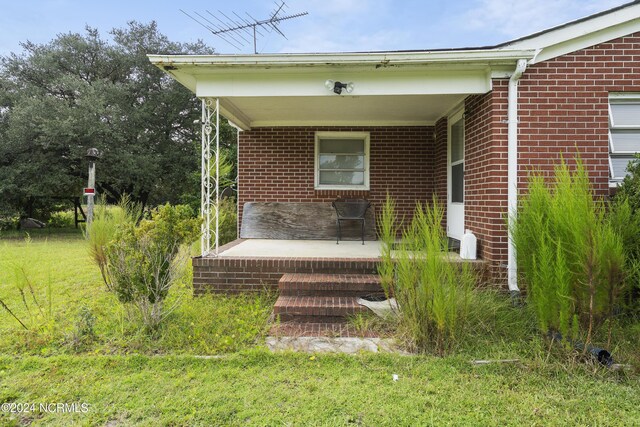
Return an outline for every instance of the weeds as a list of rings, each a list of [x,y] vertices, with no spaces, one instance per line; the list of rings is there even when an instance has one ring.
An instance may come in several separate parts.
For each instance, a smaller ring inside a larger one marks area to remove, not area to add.
[[[431,205],[422,205],[418,203],[412,221],[402,234],[402,241],[398,251],[392,250],[398,228],[394,204],[389,197],[383,207],[379,227],[383,244],[379,273],[386,293],[395,296],[401,311],[400,326],[409,338],[411,345],[421,352],[432,348],[437,354],[443,355],[452,348],[467,319],[469,302],[476,279],[468,264],[451,262],[446,236],[441,226],[444,212],[435,197]]]
[[[90,308],[86,306],[82,306],[79,311],[73,330],[69,339],[69,343],[74,350],[78,351],[85,348],[93,342],[97,337],[95,331],[96,318]]]
[[[394,316],[389,316],[382,318],[370,312],[365,313],[358,313],[348,318],[348,324],[354,328],[357,333],[364,337],[369,336],[392,336],[397,329],[398,318]]]
[[[45,292],[45,301],[42,301],[38,295],[37,289],[24,265],[15,265],[13,268],[13,285],[14,292],[20,297],[13,300],[18,299],[26,313],[24,317],[19,316],[16,311],[11,309],[5,300],[0,298],[0,306],[15,320],[19,323],[24,330],[34,333],[52,333],[54,326],[54,319],[52,307],[52,295],[51,282],[49,279]],[[28,234],[24,241],[26,246],[30,247],[32,242],[31,238]]]
[[[108,245],[113,241],[119,228],[136,224],[142,214],[140,206],[130,201],[129,197],[125,195],[117,206],[108,206],[104,198],[99,201],[95,207],[94,216],[90,230],[86,230],[85,235],[89,244],[89,252],[94,261],[99,268],[104,282],[108,289],[113,292],[114,290],[109,288],[110,283],[107,277],[108,264],[107,249]]]

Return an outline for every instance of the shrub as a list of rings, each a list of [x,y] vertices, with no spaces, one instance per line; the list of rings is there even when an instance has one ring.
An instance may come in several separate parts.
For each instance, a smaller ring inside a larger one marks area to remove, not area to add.
[[[635,160],[629,163],[627,170],[629,172],[618,188],[614,198],[611,219],[613,225],[623,238],[623,244],[627,257],[626,271],[627,275],[627,291],[625,295],[625,307],[629,312],[640,312],[640,194],[640,154],[636,154]]]
[[[0,213],[0,231],[14,230],[18,228],[19,222],[19,217],[17,216],[12,216],[10,215],[4,216]]]
[[[394,203],[387,195],[387,200],[382,210],[379,226],[382,243],[382,260],[379,271],[386,294],[395,296],[401,311],[400,326],[407,334],[412,345],[419,351],[431,349],[442,355],[451,348],[464,325],[468,311],[468,306],[476,279],[467,263],[454,263],[448,252],[447,239],[441,224],[444,212],[434,197],[432,205],[422,205],[418,203],[411,223],[403,232],[400,244],[396,245],[396,232],[398,228]]]
[[[124,196],[121,200],[118,206],[110,206],[106,204],[104,198],[99,200],[94,209],[94,215],[90,230],[86,230],[86,237],[88,241],[90,255],[99,268],[103,279],[109,290],[110,283],[107,277],[107,273],[108,261],[106,253],[106,248],[114,239],[119,228],[134,226],[141,216],[141,210],[139,206],[131,202],[128,196]]]
[[[640,153],[637,153],[634,160],[630,162],[627,168],[627,174],[617,189],[616,198],[629,200],[628,201],[634,214],[640,212]]]
[[[220,200],[219,211],[219,245],[223,245],[236,239],[237,237],[237,205],[234,199],[228,198]]]
[[[152,219],[144,219],[138,225],[126,220],[116,229],[113,240],[104,247],[104,278],[108,288],[117,296],[119,301],[127,306],[135,307],[141,316],[144,324],[149,331],[155,331],[162,321],[176,306],[168,307],[164,304],[170,289],[184,276],[188,251],[183,246],[193,242],[199,235],[200,221],[193,217],[189,207],[182,205],[174,206],[167,205],[159,207],[152,212]]]
[[[54,228],[69,228],[75,226],[75,214],[73,210],[69,210],[65,211],[60,211],[52,213],[47,222],[47,226]]]
[[[607,213],[606,204],[601,200],[594,199],[586,170],[580,159],[576,159],[576,172],[572,172],[564,160],[556,167],[554,181],[549,187],[541,175],[533,175],[529,180],[527,193],[522,196],[517,218],[511,224],[519,269],[527,291],[527,299],[534,309],[540,329],[544,332],[557,332],[574,340],[581,334],[588,345],[591,341],[595,328],[612,315],[614,307],[622,290],[625,262],[622,238]]]

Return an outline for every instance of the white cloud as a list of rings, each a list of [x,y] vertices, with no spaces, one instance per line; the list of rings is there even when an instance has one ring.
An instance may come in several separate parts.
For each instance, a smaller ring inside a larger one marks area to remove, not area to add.
[[[287,28],[286,35],[293,35],[286,41],[281,42],[274,41],[278,46],[278,50],[282,52],[323,52],[379,50],[390,49],[402,42],[404,32],[401,28],[395,29],[388,25],[389,12],[393,7],[393,1],[389,0],[308,0],[303,2],[289,2],[289,10],[293,13],[303,10],[309,12],[310,16],[286,24]]]
[[[502,0],[481,0],[464,14],[464,20],[470,29],[485,30],[491,29],[509,37],[520,37],[602,11],[609,9],[628,2],[625,0],[520,0],[509,2]]]

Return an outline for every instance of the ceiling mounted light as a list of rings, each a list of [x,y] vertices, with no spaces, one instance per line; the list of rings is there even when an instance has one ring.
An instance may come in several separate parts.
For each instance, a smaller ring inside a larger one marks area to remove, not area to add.
[[[329,79],[325,81],[325,86],[328,90],[332,90],[336,94],[340,95],[344,89],[348,93],[352,93],[354,88],[353,82],[343,83],[338,81],[334,81]]]

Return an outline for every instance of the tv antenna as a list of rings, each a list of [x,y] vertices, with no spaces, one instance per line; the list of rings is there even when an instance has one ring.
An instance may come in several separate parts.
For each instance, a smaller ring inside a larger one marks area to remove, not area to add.
[[[284,11],[287,6],[283,0],[279,4],[275,2],[275,8],[271,13],[270,17],[266,19],[260,20],[254,18],[245,11],[246,18],[237,14],[236,12],[232,12],[235,17],[231,17],[218,10],[218,14],[222,16],[222,18],[212,13],[208,9],[204,11],[210,16],[197,12],[192,12],[197,18],[180,9],[181,12],[232,46],[239,50],[253,39],[254,54],[257,54],[257,36],[265,36],[261,31],[270,32],[273,30],[282,36],[287,39],[283,32],[277,27],[280,22],[308,15],[307,11],[289,15],[285,15]]]

